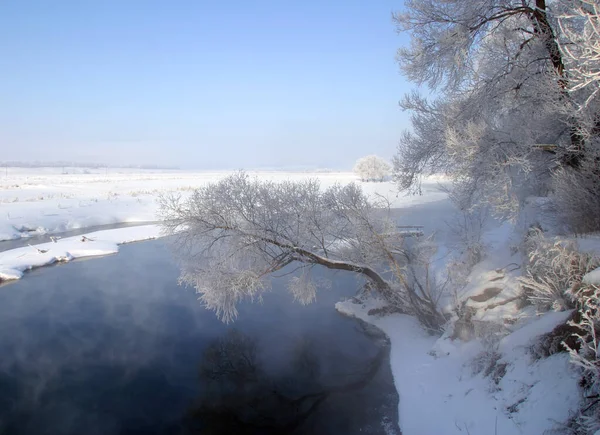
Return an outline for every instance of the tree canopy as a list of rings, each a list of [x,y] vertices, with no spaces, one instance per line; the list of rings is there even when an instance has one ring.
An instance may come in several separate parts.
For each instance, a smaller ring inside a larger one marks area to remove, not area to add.
[[[445,172],[452,176],[456,195],[462,208],[483,201],[491,201],[499,215],[509,217],[516,215],[524,196],[544,194],[552,188],[552,175],[557,168],[577,169],[597,152],[596,123],[598,118],[596,86],[581,83],[592,83],[599,64],[593,53],[600,39],[597,32],[598,18],[596,6],[589,0],[486,0],[464,1],[406,0],[404,11],[393,16],[399,31],[410,32],[411,44],[398,50],[398,60],[403,73],[415,83],[428,85],[433,91],[433,100],[416,93],[408,94],[401,102],[402,107],[411,113],[412,129],[402,135],[394,162],[394,176],[401,189],[417,192],[421,175],[431,172]],[[595,60],[583,65],[578,59],[586,57]]]
[[[431,248],[427,241],[407,243],[407,234],[399,229],[386,213],[387,202],[369,199],[356,184],[336,185],[322,190],[318,180],[276,182],[254,179],[241,172],[197,189],[187,200],[172,196],[163,197],[161,207],[166,231],[174,236],[177,250],[183,262],[181,280],[195,287],[203,303],[227,322],[237,317],[237,304],[246,299],[260,299],[263,292],[269,289],[272,274],[285,269],[285,273],[297,273],[290,281],[289,290],[302,304],[313,301],[319,287],[327,286],[327,281],[311,279],[311,268],[319,267],[354,273],[364,278],[368,286],[401,311],[417,314],[428,328],[438,329],[443,320],[437,309],[437,295],[432,280],[425,281],[421,275]]]

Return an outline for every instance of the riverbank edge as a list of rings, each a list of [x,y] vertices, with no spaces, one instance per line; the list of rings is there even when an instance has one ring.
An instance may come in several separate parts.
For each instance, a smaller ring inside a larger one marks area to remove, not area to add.
[[[400,400],[399,389],[395,379],[392,361],[392,342],[389,336],[384,329],[379,326],[371,319],[365,319],[355,313],[344,308],[346,303],[353,303],[353,298],[339,302],[335,304],[335,308],[338,313],[346,317],[350,318],[358,324],[365,334],[379,345],[384,347],[385,351],[385,357],[392,374],[392,380],[394,389],[396,393],[394,399],[396,406],[394,406],[395,412],[391,415],[385,416],[388,418],[381,422],[385,430],[387,435],[402,435],[402,431],[400,427],[399,420]]]
[[[0,285],[16,280],[21,279],[26,272],[58,263],[63,263],[78,259],[104,256],[118,253],[120,245],[158,239],[157,238],[165,237],[159,225],[142,225],[122,228],[97,231],[66,238],[57,238],[50,242],[11,249],[0,253]]]

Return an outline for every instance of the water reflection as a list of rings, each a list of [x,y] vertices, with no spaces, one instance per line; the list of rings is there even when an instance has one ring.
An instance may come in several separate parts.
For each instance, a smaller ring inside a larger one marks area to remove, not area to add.
[[[384,345],[354,321],[336,313],[332,304],[354,289],[354,283],[336,279],[331,290],[320,295],[316,304],[301,308],[285,291],[285,279],[280,279],[261,304],[242,304],[234,332],[198,303],[194,292],[176,285],[179,271],[162,240],[124,246],[118,255],[31,271],[23,280],[0,287],[0,435],[101,435],[226,433],[227,426],[234,417],[246,425],[246,432],[279,433],[289,429],[292,433],[337,434],[386,433],[381,421],[397,419],[397,398],[388,363],[379,360]],[[380,365],[372,378],[365,377],[372,365]],[[362,388],[349,389],[355,382],[369,380]]]
[[[336,373],[336,382],[323,376],[316,348],[311,340],[301,339],[296,342],[287,371],[277,376],[266,370],[259,357],[260,351],[257,341],[237,330],[232,330],[226,336],[211,343],[204,353],[199,371],[201,382],[204,386],[202,395],[190,413],[190,418],[196,422],[195,431],[205,434],[259,434],[272,435],[302,433],[314,433],[320,422],[311,420],[325,401],[338,394],[346,394],[365,387],[379,371],[386,353],[386,348],[382,347],[372,359],[354,368],[343,367],[341,372]]]

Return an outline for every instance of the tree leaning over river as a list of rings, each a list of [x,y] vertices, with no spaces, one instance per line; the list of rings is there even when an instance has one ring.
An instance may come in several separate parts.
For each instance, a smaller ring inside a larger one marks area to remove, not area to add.
[[[409,240],[411,235],[399,229],[389,216],[389,203],[380,197],[375,200],[368,198],[357,184],[336,185],[322,190],[318,180],[274,182],[253,179],[242,171],[198,189],[187,199],[172,195],[160,198],[164,230],[173,236],[182,265],[181,281],[195,287],[203,303],[225,321],[232,321],[237,315],[236,305],[246,298],[259,301],[275,273],[295,273],[289,283],[289,290],[300,303],[308,303],[315,299],[318,287],[328,286],[326,281],[311,279],[311,269],[318,266],[357,274],[365,279],[367,288],[375,291],[397,310],[415,315],[428,330],[439,330],[444,320],[437,307],[440,292],[429,272],[429,263],[432,247],[428,240]]]

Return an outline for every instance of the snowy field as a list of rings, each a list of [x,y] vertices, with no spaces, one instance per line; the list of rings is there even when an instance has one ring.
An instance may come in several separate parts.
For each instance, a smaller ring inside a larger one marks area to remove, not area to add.
[[[72,168],[9,168],[0,179],[0,281],[20,278],[23,272],[32,268],[77,258],[104,255],[117,252],[119,244],[159,237],[159,226],[148,224],[157,222],[158,199],[161,194],[176,193],[187,195],[196,188],[231,174],[231,172],[190,172],[170,170],[96,169]],[[440,179],[431,178],[424,185],[424,194],[420,196],[399,196],[392,182],[376,183],[361,182],[352,172],[306,172],[248,171],[252,176],[275,181],[319,178],[323,188],[336,184],[360,183],[367,193],[385,196],[394,207],[405,209],[404,223],[423,225],[424,220],[434,225],[440,215],[425,213],[418,216],[411,215],[415,205],[445,202],[446,196],[439,188]],[[55,243],[51,238],[67,231],[123,223],[135,223],[144,226],[106,230],[60,239]],[[1,241],[20,240],[23,247],[2,251]]]
[[[168,170],[159,170],[105,169],[64,168],[64,174],[62,168],[8,168],[8,172],[0,171],[0,240],[10,240],[42,234],[50,234],[88,227],[121,223],[147,223],[157,221],[157,195],[170,192],[179,192],[184,195],[198,187],[226,176],[232,172],[191,172]],[[417,197],[396,197],[396,192],[392,183],[361,183],[367,192],[380,194],[389,198],[395,206],[400,207],[443,199],[445,195],[437,190],[437,180],[430,180],[425,187],[425,195]],[[300,180],[310,178],[319,178],[324,187],[337,183],[360,182],[352,172],[280,172],[268,171],[258,172],[248,171],[252,175],[271,180]]]

